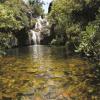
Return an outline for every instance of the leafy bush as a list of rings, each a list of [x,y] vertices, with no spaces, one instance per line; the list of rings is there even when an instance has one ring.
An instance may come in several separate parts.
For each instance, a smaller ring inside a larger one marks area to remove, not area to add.
[[[100,25],[100,6],[100,1],[98,0],[95,1],[91,0],[55,0],[54,2],[53,0],[53,5],[50,13],[49,16],[51,24],[55,24],[54,28],[55,28],[54,32],[58,34],[55,35],[62,34],[66,34],[66,39],[69,44],[69,45],[73,45],[73,48],[70,48],[77,52],[82,52],[86,55],[91,56],[99,56],[100,54],[97,52],[100,52],[99,50],[100,46],[100,42],[98,37],[100,33],[100,29],[99,31]]]
[[[9,43],[9,41],[12,36],[9,32],[9,34],[1,33],[0,34],[0,55],[5,55],[5,51],[4,53],[5,48],[10,48]]]
[[[1,43],[0,48],[4,48],[3,49],[8,46],[7,42],[7,38],[9,38],[9,35],[5,35],[4,33],[8,33],[6,34],[10,33],[15,34],[15,32],[17,37],[21,39],[19,40],[24,40],[24,37],[27,36],[28,36],[28,34],[25,29],[30,29],[28,28],[34,27],[36,20],[32,17],[37,16],[39,16],[44,13],[41,12],[43,12],[42,9],[42,5],[39,0],[39,2],[34,2],[34,4],[33,5],[29,5],[24,3],[23,0],[2,0],[0,3],[0,32],[3,34],[1,35],[0,33],[0,40]],[[5,37],[5,42],[3,42],[5,43],[1,42],[3,37],[4,39]],[[22,32],[24,29],[25,31],[22,34]],[[17,34],[17,33],[21,33],[19,34]]]
[[[4,29],[5,27],[5,30],[9,29],[13,29],[20,28],[19,25],[20,25],[20,21],[17,21],[14,16],[14,11],[12,9],[5,5],[1,4],[0,5],[0,21],[1,25],[0,23],[0,29]]]

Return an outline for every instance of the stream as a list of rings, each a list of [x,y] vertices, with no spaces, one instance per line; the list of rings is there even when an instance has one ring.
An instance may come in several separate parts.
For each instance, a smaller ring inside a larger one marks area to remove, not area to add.
[[[41,45],[35,45],[31,46],[19,48],[16,48],[7,50],[7,56],[3,58],[0,58],[0,100],[70,100],[67,92],[66,92],[68,87],[70,84],[68,79],[67,78],[69,77],[68,74],[67,74],[70,67],[86,67],[90,66],[88,61],[85,60],[75,56],[68,56],[68,54],[66,50],[63,46],[61,47],[57,47],[55,46],[53,47]],[[76,100],[78,99],[73,99]]]

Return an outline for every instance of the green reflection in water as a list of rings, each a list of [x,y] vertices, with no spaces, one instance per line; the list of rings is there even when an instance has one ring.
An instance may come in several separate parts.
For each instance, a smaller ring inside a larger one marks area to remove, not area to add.
[[[0,59],[0,96],[1,100],[5,97],[6,98],[13,98],[13,100],[58,100],[66,100],[67,97],[67,100],[70,96],[70,95],[74,96],[75,98],[75,94],[73,87],[71,88],[68,87],[75,85],[76,87],[79,83],[83,82],[84,78],[81,80],[79,76],[77,77],[71,78],[74,76],[70,76],[77,74],[81,76],[82,75],[83,75],[89,70],[90,66],[89,62],[87,61],[82,60],[81,58],[75,57],[67,57],[65,48],[61,47],[51,47],[53,48],[46,46],[31,46],[29,47],[24,47],[24,48],[8,50],[8,56]],[[86,84],[84,82],[84,87],[88,88],[87,87]],[[70,91],[73,92],[72,95],[70,92]]]

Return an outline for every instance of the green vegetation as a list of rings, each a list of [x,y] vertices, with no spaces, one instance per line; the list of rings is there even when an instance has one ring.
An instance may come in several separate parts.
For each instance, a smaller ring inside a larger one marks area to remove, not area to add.
[[[9,45],[8,44],[10,43],[8,43],[10,36],[8,34],[4,34],[0,33],[0,55],[5,55],[5,52],[3,50],[8,47],[9,49]]]
[[[44,12],[42,8],[43,2],[42,2],[39,0],[29,0],[29,3],[32,8],[33,12],[33,16],[43,16],[43,12]]]
[[[76,52],[81,52],[88,56],[94,56],[98,57],[100,54],[99,47],[100,49],[100,25],[99,27],[100,21],[100,1],[98,0],[92,1],[94,0],[55,0],[53,3],[52,9],[49,16],[50,16],[51,24],[55,24],[55,32],[56,36],[63,35],[64,33],[64,37],[66,34],[66,43],[69,47],[69,49],[71,45],[72,48],[71,49],[75,51]]]
[[[100,0],[54,0],[53,3],[52,8],[50,12],[49,17],[52,26],[53,25],[54,25],[54,29],[55,39],[57,40],[56,36],[57,37],[61,36],[65,36],[66,38],[65,43],[66,41],[66,48],[69,48],[69,51],[73,50],[72,51],[86,56],[92,59],[92,63],[94,58],[97,64],[93,66],[93,68],[89,66],[89,70],[87,66],[83,66],[86,68],[78,68],[78,66],[73,66],[69,68],[69,74],[67,73],[69,76],[69,82],[71,82],[71,87],[70,85],[67,91],[68,93],[68,91],[72,93],[78,97],[76,100],[98,100],[100,99],[99,95],[100,89],[99,90],[100,79],[99,81],[100,75],[100,62],[99,64],[100,58]]]
[[[38,2],[40,1],[36,2],[37,1],[33,2],[35,1],[33,0],[30,1],[35,3],[33,4],[30,3],[29,5],[25,4],[22,0],[2,0],[0,3],[0,51],[1,53],[3,49],[4,50],[6,46],[8,49],[8,46],[6,38],[9,38],[9,35],[7,34],[11,33],[15,35],[19,32],[24,29],[30,28],[30,27],[34,26],[35,22],[36,22],[34,18],[32,17],[37,16],[43,15],[42,7],[42,3]],[[2,37],[4,38],[6,43],[3,43],[2,41]],[[17,37],[21,37],[19,36],[21,33],[17,35]],[[25,38],[20,39],[22,40]],[[23,36],[24,38],[24,35]]]
[[[39,49],[42,46],[37,46],[31,49],[31,47],[26,49],[26,47],[21,53],[21,57],[17,55],[20,49],[15,49],[17,57],[1,57],[1,55],[5,55],[5,50],[13,46],[11,42],[14,41],[15,47],[19,42],[19,46],[24,44],[28,41],[29,35],[29,30],[35,27],[36,21],[36,17],[44,15],[42,7],[43,3],[41,0],[28,0],[27,4],[22,0],[1,0],[0,3],[0,76],[1,74],[0,81],[0,100],[12,100],[12,98],[17,100],[16,97],[18,97],[20,93],[26,92],[33,88],[37,90],[35,96],[39,95],[41,98],[41,94],[45,96],[50,96],[50,90],[51,90],[53,97],[56,93],[53,92],[52,85],[57,93],[58,99],[56,98],[55,100],[62,100],[66,99],[73,100],[100,100],[100,0],[54,0],[52,5],[50,9],[51,10],[48,16],[50,22],[51,32],[50,37],[42,36],[46,41],[50,39],[52,45],[64,45],[67,50],[73,55],[74,53],[79,54],[83,57],[84,55],[91,59],[92,63],[96,64],[91,64],[90,62],[80,59],[76,57],[70,58],[65,59],[66,53],[64,48],[63,52],[60,47],[60,49],[53,49],[53,50],[49,47],[45,47],[48,48],[47,53],[44,48]],[[43,93],[37,93],[41,90]],[[22,54],[24,50],[26,54]],[[31,52],[31,56],[27,54]],[[10,53],[14,53],[13,51]],[[32,37],[32,35],[29,36]],[[33,58],[28,58],[31,57]],[[20,96],[19,99],[20,100]]]
[[[9,31],[14,30],[19,30],[28,25],[29,25],[28,22],[28,18],[26,14],[27,12],[26,11],[27,8],[24,3],[23,5],[23,2],[18,0],[19,1],[15,0],[11,1],[13,0],[7,0],[3,3],[0,3],[0,20],[1,26],[0,24],[0,29],[3,29],[7,31],[7,30],[11,30]]]

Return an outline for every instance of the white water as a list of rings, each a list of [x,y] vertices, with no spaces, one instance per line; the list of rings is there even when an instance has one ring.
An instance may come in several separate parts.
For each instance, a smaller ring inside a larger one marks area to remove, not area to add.
[[[34,30],[30,30],[31,34],[32,32],[32,37],[31,37],[34,44],[35,45],[40,44],[40,32],[35,32]]]
[[[37,45],[37,39],[35,31],[31,30],[30,30],[32,34],[32,39],[35,45],[36,43]]]
[[[45,19],[47,18],[42,19],[41,16],[37,18],[37,21],[34,29],[32,30],[30,30],[30,31],[32,35],[31,40],[32,38],[32,42],[35,44],[33,45],[37,45],[40,44],[41,38],[41,33],[43,29],[44,31],[44,29],[48,24],[47,20]]]

